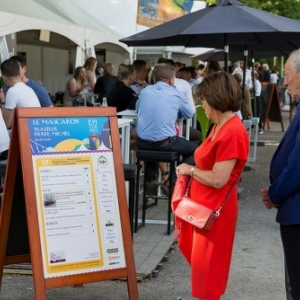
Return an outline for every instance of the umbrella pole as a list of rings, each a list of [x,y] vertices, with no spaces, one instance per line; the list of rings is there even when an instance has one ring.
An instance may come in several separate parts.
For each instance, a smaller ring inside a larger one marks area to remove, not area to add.
[[[224,34],[224,59],[225,67],[224,69],[227,73],[229,70],[228,64],[229,58],[229,51],[228,38],[228,34]]]
[[[253,98],[253,117],[257,117],[257,105],[256,100],[255,83],[255,71],[254,67],[255,61],[253,52],[251,52],[252,62],[252,74],[253,90],[252,94]]]
[[[246,69],[247,59],[248,53],[247,46],[245,46],[244,55],[244,64],[243,73],[242,90],[242,98],[241,113],[243,117],[243,111],[245,103],[245,87],[246,73]]]

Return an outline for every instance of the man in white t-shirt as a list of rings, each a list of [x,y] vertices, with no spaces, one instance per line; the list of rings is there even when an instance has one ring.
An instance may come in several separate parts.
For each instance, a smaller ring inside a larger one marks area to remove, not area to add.
[[[7,155],[9,146],[9,142],[10,140],[8,132],[2,116],[2,114],[0,111],[0,160],[3,160],[7,159]],[[2,93],[2,88],[0,88],[0,93]]]
[[[40,103],[36,95],[32,89],[22,82],[20,75],[20,68],[18,62],[14,60],[9,59],[4,61],[1,65],[1,71],[4,82],[8,85],[9,89],[7,93],[5,98],[0,99],[3,118],[6,126],[9,130],[11,128],[14,114],[14,109],[18,107],[41,107]]]
[[[252,78],[251,74],[251,71],[247,68],[246,67],[245,76],[245,83],[248,87],[250,90],[253,86]],[[244,65],[244,61],[239,61],[239,66],[236,68],[234,70],[232,74],[232,75],[236,74],[240,74],[242,77],[243,78]]]

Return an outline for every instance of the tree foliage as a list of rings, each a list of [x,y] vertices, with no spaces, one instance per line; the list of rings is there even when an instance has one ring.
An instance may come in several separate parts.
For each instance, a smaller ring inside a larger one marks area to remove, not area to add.
[[[300,7],[300,0],[284,0],[286,1],[278,0],[238,0],[242,3],[250,7],[263,10],[279,15],[289,18],[297,20],[300,20],[300,13],[299,15]],[[216,0],[206,0],[207,5],[209,5],[213,4],[217,2]]]

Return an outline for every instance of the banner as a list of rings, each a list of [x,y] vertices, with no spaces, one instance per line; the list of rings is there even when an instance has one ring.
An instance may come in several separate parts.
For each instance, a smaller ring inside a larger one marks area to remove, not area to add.
[[[141,25],[149,27],[153,27],[182,16],[191,12],[193,5],[194,0],[139,0],[138,4],[137,23]]]

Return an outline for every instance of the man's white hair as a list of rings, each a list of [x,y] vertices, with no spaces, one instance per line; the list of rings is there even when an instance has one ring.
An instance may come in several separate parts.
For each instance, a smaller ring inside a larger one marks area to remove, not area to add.
[[[266,70],[269,70],[269,65],[266,63],[265,63],[261,66],[265,67]]]
[[[290,53],[289,58],[292,58],[293,60],[293,62],[292,67],[294,72],[296,73],[300,72],[300,48],[296,50],[294,50],[294,51]]]

